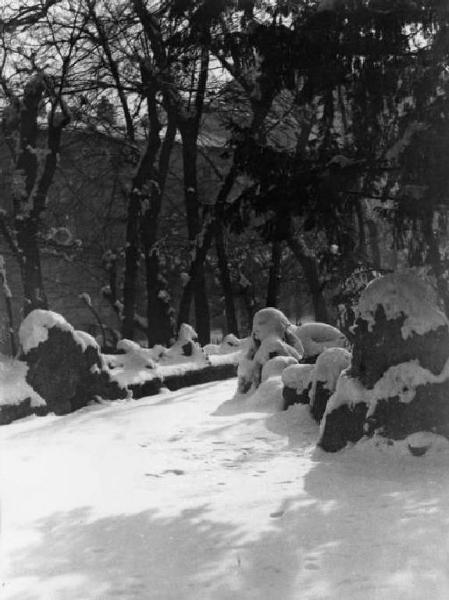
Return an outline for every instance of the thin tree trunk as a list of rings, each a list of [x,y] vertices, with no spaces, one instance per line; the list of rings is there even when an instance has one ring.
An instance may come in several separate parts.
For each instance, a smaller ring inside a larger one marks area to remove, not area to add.
[[[280,293],[281,275],[282,242],[279,240],[274,240],[272,243],[272,251],[269,272],[267,291],[266,306],[276,308],[278,305],[278,301]]]
[[[176,134],[176,123],[172,115],[169,115],[169,121],[160,155],[158,173],[154,169],[148,200],[148,207],[143,216],[142,233],[145,260],[147,303],[147,329],[148,343],[150,347],[156,344],[168,345],[175,336],[175,322],[165,279],[161,274],[159,256],[157,248],[160,215],[164,190],[168,171],[170,157]],[[157,108],[155,104],[152,108],[153,118],[157,120]]]
[[[194,256],[191,262],[188,275],[189,279],[184,287],[180,303],[178,318],[178,327],[183,322],[188,321],[188,318],[193,290],[193,283],[197,275],[198,269],[204,262],[215,235],[216,225],[222,217],[223,209],[224,204],[230,193],[234,184],[237,174],[237,170],[234,164],[229,171],[219,191],[215,204],[211,209],[210,214],[203,221],[203,230],[194,251]]]
[[[187,223],[189,239],[192,247],[195,243],[196,238],[200,232],[200,221],[197,182],[197,154],[196,125],[194,120],[188,120],[180,125],[183,147],[184,186],[187,217]],[[184,294],[181,303],[178,321],[183,322],[189,322],[190,314],[190,305],[193,294],[195,305],[195,324],[200,344],[204,345],[210,342],[210,310],[207,296],[206,281],[204,266],[205,254],[203,260],[198,261],[195,275],[188,289],[188,293]],[[183,289],[186,291],[187,286]]]
[[[371,261],[374,269],[382,270],[382,263],[380,250],[379,243],[377,225],[373,220],[367,220],[366,225],[367,225],[368,233],[369,244],[371,257]]]
[[[41,73],[30,79],[25,88],[20,110],[19,150],[15,167],[16,184],[13,188],[13,200],[14,214],[12,235],[10,239],[15,253],[19,260],[24,291],[24,315],[38,308],[47,309],[48,305],[43,284],[40,256],[39,241],[40,217],[46,207],[46,198],[55,174],[63,129],[70,121],[69,115],[61,99],[53,96],[48,128],[46,152],[42,153],[37,152],[38,114],[40,103],[48,91],[45,77]],[[55,114],[58,107],[61,111],[61,115]]]
[[[26,220],[16,220],[17,243],[22,253],[21,271],[24,293],[24,304],[23,308],[25,316],[34,309],[48,309],[48,301],[44,290],[41,267],[40,252],[38,241],[38,226],[35,219],[28,218]]]
[[[139,259],[140,249],[139,236],[140,214],[141,195],[139,189],[133,186],[129,196],[128,205],[126,235],[125,268],[123,290],[123,307],[122,334],[123,338],[133,339],[135,330],[134,319],[136,310],[137,292],[137,283],[139,267]]]
[[[16,356],[17,351],[17,347],[15,338],[14,333],[14,323],[12,301],[12,296],[11,291],[8,284],[6,270],[6,266],[5,262],[4,257],[0,255],[0,286],[2,287],[5,299],[6,309],[8,320],[8,329],[10,342],[11,352],[12,356]]]
[[[423,226],[423,230],[428,249],[428,261],[432,267],[436,280],[438,292],[440,299],[443,303],[446,315],[449,315],[449,291],[447,282],[444,276],[445,272],[441,259],[441,255],[439,247],[439,238],[437,233],[433,229],[433,211],[429,210],[428,216],[424,219]]]
[[[328,312],[320,280],[317,262],[314,256],[310,255],[294,237],[291,233],[287,240],[289,246],[302,268],[304,274],[309,286],[316,320],[323,322],[329,322]]]
[[[128,202],[125,260],[125,272],[123,292],[123,313],[122,334],[124,338],[133,339],[134,333],[137,296],[137,284],[141,246],[140,234],[141,230],[142,204],[144,199],[151,201],[148,197],[148,192],[143,189],[154,173],[154,166],[161,143],[159,135],[160,129],[159,123],[153,122],[145,151],[138,166],[134,177],[131,183],[131,190]],[[152,106],[155,102],[155,91],[148,87],[148,108],[150,120],[153,116]],[[142,65],[142,80],[146,83],[144,67]]]
[[[221,223],[217,223],[215,234],[216,250],[218,263],[219,275],[225,302],[225,308],[227,327],[227,333],[232,333],[239,337],[236,314],[232,282],[227,258],[223,230]]]
[[[244,308],[247,316],[247,330],[249,334],[252,329],[254,315],[257,309],[257,306],[254,286],[252,282],[242,274],[239,281],[240,289],[240,293],[242,297],[243,301]]]

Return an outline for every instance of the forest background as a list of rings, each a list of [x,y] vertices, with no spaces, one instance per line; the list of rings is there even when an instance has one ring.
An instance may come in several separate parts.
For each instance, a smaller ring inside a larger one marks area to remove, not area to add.
[[[1,7],[0,20],[0,98],[2,113],[0,152],[0,230],[3,346],[15,351],[15,331],[24,315],[38,307],[59,311],[76,326],[99,335],[103,347],[112,347],[120,335],[149,345],[169,343],[181,322],[193,323],[203,344],[221,333],[248,334],[254,312],[264,306],[279,306],[293,321],[308,318],[337,323],[346,331],[351,323],[351,307],[367,281],[385,272],[412,267],[433,282],[445,313],[449,311],[447,230],[449,130],[449,10],[445,1],[377,0],[271,0],[178,0],[167,2],[104,0],[31,0]]]

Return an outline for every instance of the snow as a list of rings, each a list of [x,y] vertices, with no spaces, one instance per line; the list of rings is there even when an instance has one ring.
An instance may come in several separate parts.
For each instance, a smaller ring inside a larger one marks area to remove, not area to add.
[[[430,448],[437,451],[446,450],[449,444],[449,440],[442,436],[431,432],[420,431],[410,435],[406,439],[406,443],[409,448],[425,448],[426,450]]]
[[[26,376],[28,369],[27,363],[0,354],[0,406],[11,405],[18,405],[28,398],[31,400],[31,407],[46,406],[45,400],[36,392],[30,387],[26,381]]]
[[[220,354],[227,354],[236,352],[238,350],[247,350],[249,343],[249,338],[239,339],[233,334],[228,334],[222,340],[221,344],[208,344],[203,347],[203,350],[206,355],[209,356]]]
[[[204,362],[207,360],[204,352],[198,342],[198,336],[193,327],[183,322],[180,327],[177,339],[174,344],[170,347],[162,358],[162,362],[166,364],[170,363],[171,364],[185,361],[190,362],[193,360],[201,360]],[[190,343],[192,353],[189,357],[184,354],[184,346],[188,345]]]
[[[313,377],[314,387],[316,382],[322,382],[325,388],[332,391],[335,390],[338,378],[341,372],[349,366],[351,361],[351,353],[345,349],[341,348],[331,348],[324,351],[317,359],[313,373]]]
[[[86,332],[81,330],[75,330],[75,338],[78,344],[82,343],[84,350],[89,346],[96,348],[100,351],[100,348],[97,341],[93,336]]]
[[[285,340],[289,345],[295,349],[300,358],[304,355],[304,350],[300,340],[296,334],[295,328],[280,310],[269,307],[259,310],[254,316],[252,330],[252,338],[262,342],[267,338]]]
[[[414,399],[417,387],[428,384],[436,384],[441,383],[449,379],[449,358],[440,374],[436,375],[421,366],[417,360],[412,360],[392,366],[385,372],[372,389],[367,389],[356,379],[350,377],[347,371],[344,371],[338,380],[335,391],[329,400],[326,409],[326,415],[343,405],[352,406],[363,401],[368,407],[367,417],[374,414],[378,400],[398,397],[399,402],[408,403]]]
[[[357,316],[368,322],[368,326],[371,331],[375,321],[375,313],[378,306],[382,306],[388,320],[396,319],[402,315],[407,316],[400,331],[404,340],[414,333],[422,335],[443,326],[448,326],[448,321],[444,314],[436,308],[435,293],[431,287],[411,273],[394,273],[371,281],[361,295],[358,307]]]
[[[296,389],[297,393],[300,393],[306,389],[310,384],[312,380],[312,376],[315,365],[311,364],[299,364],[295,365],[289,366],[282,372],[282,380],[285,387]]]
[[[121,339],[117,344],[117,349],[123,351],[123,354],[105,355],[105,361],[109,368],[113,380],[123,387],[140,383],[153,379],[157,375],[156,370],[157,365],[154,361],[153,351],[142,347],[133,341],[126,339]]]
[[[29,313],[22,322],[19,329],[19,337],[20,343],[25,354],[40,344],[48,339],[48,330],[54,327],[70,333],[77,344],[81,346],[83,353],[88,346],[99,347],[94,338],[85,332],[75,331],[73,327],[66,321],[62,315],[51,311],[36,309]]]
[[[358,379],[351,377],[348,370],[346,369],[341,372],[336,384],[335,391],[327,403],[325,415],[343,405],[353,406],[360,402],[364,402],[369,403],[368,391]]]
[[[277,354],[281,356],[292,356],[295,360],[300,361],[302,357],[295,348],[284,342],[280,338],[275,335],[270,335],[264,338],[254,356],[254,361],[262,365],[263,365],[270,359],[272,354]]]
[[[449,596],[449,511],[448,444],[434,440],[425,456],[412,457],[406,440],[390,445],[379,439],[365,441],[334,455],[315,448],[318,431],[307,406],[296,405],[280,413],[267,400],[281,397],[281,378],[272,377],[249,399],[232,400],[237,381],[211,383],[137,401],[121,401],[92,406],[62,417],[28,418],[0,428],[2,509],[2,600],[179,600],[340,600],[446,600]]]
[[[37,347],[40,343],[45,342],[48,338],[48,330],[53,327],[57,327],[62,330],[67,331],[72,331],[73,329],[65,320],[62,316],[57,313],[38,309],[31,312],[27,316],[22,322],[19,329],[19,339],[23,350],[26,354],[32,349]]]
[[[296,365],[297,363],[296,359],[291,356],[276,356],[266,362],[263,366],[261,374],[261,381],[263,382],[273,376],[277,375],[281,375],[284,369],[292,365]]]
[[[347,340],[343,333],[337,328],[325,323],[317,322],[303,323],[295,329],[295,334],[300,340],[304,348],[304,354],[306,357],[315,356],[322,353],[325,349],[335,347],[345,347]]]
[[[242,354],[242,350],[236,350],[238,351],[224,353],[219,355],[212,355],[208,357],[208,362],[213,366],[220,366],[230,364],[238,365],[240,359]]]

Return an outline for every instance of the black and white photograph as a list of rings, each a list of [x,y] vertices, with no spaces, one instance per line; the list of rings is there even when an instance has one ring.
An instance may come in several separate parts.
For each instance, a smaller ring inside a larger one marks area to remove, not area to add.
[[[449,0],[0,0],[0,600],[449,600]]]

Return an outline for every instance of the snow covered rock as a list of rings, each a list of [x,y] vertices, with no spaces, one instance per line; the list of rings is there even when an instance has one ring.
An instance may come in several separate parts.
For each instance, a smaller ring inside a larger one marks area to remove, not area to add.
[[[77,332],[60,314],[43,310],[34,310],[23,321],[18,332],[24,359],[28,366],[26,381],[46,402],[49,410],[59,414],[64,414],[86,405],[98,397],[110,400],[127,397],[128,392],[112,379],[94,338],[85,332]]]
[[[346,349],[337,347],[326,349],[323,353],[319,355],[312,374],[312,387],[310,397],[310,406],[313,417],[319,422],[322,418],[326,408],[327,402],[335,390],[340,373],[350,365],[351,361],[351,355]]]
[[[34,413],[39,414],[45,414],[47,411],[46,401],[26,382],[26,377],[28,369],[27,365],[23,362],[0,354],[0,425],[6,424]]]
[[[438,308],[432,288],[411,274],[398,274],[383,277],[372,281],[361,295],[354,332],[353,358],[351,368],[341,375],[335,392],[328,403],[322,424],[320,444],[325,450],[335,451],[345,446],[348,441],[356,441],[364,435],[370,436],[376,433],[390,439],[399,440],[419,431],[435,433],[449,438],[449,324],[447,318]]]
[[[303,357],[303,348],[299,339],[295,334],[293,326],[282,312],[273,308],[265,308],[256,313],[253,320],[253,327],[248,349],[246,353],[239,362],[238,375],[238,393],[245,393],[258,388],[262,378],[262,369],[269,360],[280,356],[293,358],[298,363]]]
[[[317,322],[310,322],[298,326],[295,331],[296,335],[300,340],[304,349],[304,358],[309,360],[315,358],[328,348],[338,347],[345,348],[348,342],[344,334],[337,328],[325,323]]]
[[[296,364],[287,367],[282,373],[283,393],[284,402],[283,409],[285,410],[290,406],[298,403],[303,404],[307,404],[310,402],[309,393],[311,391],[312,383],[312,375],[314,368],[314,364]]]

